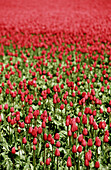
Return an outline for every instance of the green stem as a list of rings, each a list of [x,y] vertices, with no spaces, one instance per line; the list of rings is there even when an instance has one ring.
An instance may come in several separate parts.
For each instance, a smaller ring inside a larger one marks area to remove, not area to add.
[[[97,161],[98,159],[98,146],[97,149],[96,153],[97,151]]]
[[[59,169],[58,159],[58,155],[57,158],[57,170]]]
[[[33,162],[34,170],[35,170],[35,150],[33,150]]]
[[[13,158],[13,170],[14,170],[14,156]]]
[[[44,144],[44,165],[45,163],[45,142]]]
[[[80,170],[80,154],[79,152],[78,163],[78,170]]]
[[[75,153],[73,154],[74,160],[74,170],[76,170],[76,162],[75,157]]]

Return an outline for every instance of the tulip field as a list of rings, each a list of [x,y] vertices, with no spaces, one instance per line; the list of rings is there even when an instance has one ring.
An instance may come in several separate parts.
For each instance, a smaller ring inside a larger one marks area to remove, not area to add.
[[[7,0],[5,1],[1,0],[0,3],[0,170],[94,170],[98,169],[103,170],[111,170],[111,3],[109,0],[103,1],[93,0],[77,0],[56,0],[41,1],[35,0],[19,0],[13,1]]]

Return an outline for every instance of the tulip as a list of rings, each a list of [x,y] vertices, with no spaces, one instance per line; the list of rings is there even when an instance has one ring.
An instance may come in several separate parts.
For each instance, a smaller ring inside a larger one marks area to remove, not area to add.
[[[60,136],[59,133],[56,133],[54,137],[55,140],[59,140]]]
[[[70,170],[70,167],[72,167],[71,157],[68,157],[67,162],[67,166]]]
[[[26,138],[24,137],[23,136],[22,143],[24,144],[28,143],[27,142]]]
[[[83,130],[83,134],[85,137],[88,133],[88,131],[85,127]]]
[[[14,154],[16,153],[15,147],[13,147],[11,153]]]
[[[76,147],[76,145],[73,145],[72,150],[73,153],[76,153],[77,152]]]
[[[58,148],[56,148],[55,152],[55,156],[59,157],[60,156],[60,152]]]
[[[47,158],[46,160],[46,164],[47,166],[50,165],[51,158]]]
[[[90,148],[93,144],[91,137],[89,140],[88,138],[88,142],[87,144]]]
[[[57,147],[59,148],[61,144],[59,143],[61,142],[57,141],[56,146]]]
[[[84,164],[87,168],[89,166],[89,162],[86,158]]]
[[[100,166],[98,161],[96,161],[95,164],[95,168],[99,168]]]

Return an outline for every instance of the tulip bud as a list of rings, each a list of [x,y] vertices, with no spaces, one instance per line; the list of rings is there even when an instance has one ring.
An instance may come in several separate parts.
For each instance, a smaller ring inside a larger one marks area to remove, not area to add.
[[[83,134],[85,137],[88,133],[88,131],[85,127],[83,130]]]
[[[79,153],[82,152],[82,146],[80,144],[77,150]]]
[[[33,144],[36,145],[37,143],[37,139],[35,137],[33,140]]]
[[[84,164],[87,168],[89,166],[89,162],[86,158]]]
[[[52,135],[50,133],[47,138],[48,141],[50,142],[52,139]]]
[[[49,148],[49,143],[46,143],[46,148]]]
[[[59,143],[61,142],[57,141],[56,146],[57,147],[59,148],[61,144]]]
[[[15,147],[13,147],[11,153],[14,154],[16,153]]]
[[[8,108],[8,104],[5,104],[4,109],[7,110]]]
[[[76,153],[77,152],[76,147],[76,145],[73,145],[72,150],[73,153]]]
[[[95,166],[95,168],[99,168],[100,166],[98,161],[96,161]]]
[[[45,142],[47,139],[47,134],[44,134],[43,138]]]
[[[56,148],[55,152],[55,156],[58,156],[56,157],[60,156],[60,152],[58,148]]]
[[[82,122],[83,124],[87,124],[87,118],[85,114],[84,114],[82,118]]]
[[[36,150],[36,146],[34,144],[33,146],[33,150],[35,151]]]
[[[83,148],[84,147],[86,146],[86,142],[85,139],[83,139],[81,145],[82,143]]]
[[[27,143],[27,141],[25,137],[23,137],[22,143],[25,144]]]
[[[54,137],[55,140],[59,140],[60,136],[59,133],[56,133]]]
[[[68,132],[68,136],[72,136],[72,133],[70,129]]]
[[[47,158],[46,160],[46,164],[47,166],[50,165],[51,158]]]
[[[76,139],[77,138],[77,134],[75,133],[74,132],[73,138]]]
[[[83,138],[83,134],[81,134],[80,136],[79,134],[78,141],[78,142],[82,142]]]
[[[106,143],[108,143],[109,139],[108,141],[108,137],[109,136],[105,135],[103,141]]]
[[[94,120],[94,118],[92,114],[89,118],[89,124],[92,125]]]
[[[71,157],[68,157],[67,162],[67,167],[71,167],[72,166]]]
[[[88,142],[87,144],[90,148],[93,144],[91,137],[89,140],[88,138]]]
[[[101,139],[100,141],[99,137],[96,137],[95,142],[95,144],[98,148],[101,144]]]

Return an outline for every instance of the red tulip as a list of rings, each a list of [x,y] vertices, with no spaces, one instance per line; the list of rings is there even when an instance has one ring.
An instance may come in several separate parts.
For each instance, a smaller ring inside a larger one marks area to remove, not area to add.
[[[55,152],[55,156],[59,157],[60,156],[60,152],[58,148],[56,148]]]
[[[96,137],[95,141],[95,145],[98,147],[101,146],[101,139],[100,141],[99,137]]]
[[[25,144],[27,143],[26,137],[23,137],[22,143]]]
[[[82,143],[83,148],[84,147],[86,146],[86,142],[85,139],[83,139],[81,145]]]
[[[76,147],[76,145],[73,145],[72,150],[73,153],[76,153],[77,152]]]
[[[99,168],[100,166],[98,161],[96,161],[95,164],[95,168]]]
[[[15,147],[13,147],[11,153],[14,154],[16,153]]]
[[[89,166],[89,162],[86,158],[84,163],[87,168]]]
[[[88,133],[88,131],[85,127],[83,130],[83,134],[85,137]]]
[[[37,143],[37,139],[35,137],[33,140],[33,144],[36,145]]]
[[[88,138],[88,142],[87,144],[90,148],[93,144],[91,137],[89,140]]]
[[[108,137],[109,136],[105,135],[103,141],[106,143],[108,143],[109,139],[108,141]]]
[[[57,147],[59,148],[61,144],[59,143],[61,142],[57,141],[56,146]]]
[[[56,133],[54,137],[55,140],[59,140],[60,136],[59,133]]]
[[[72,134],[71,130],[68,131],[68,136],[71,136]]]
[[[71,167],[72,166],[71,157],[68,157],[67,162],[67,167]]]
[[[81,134],[80,136],[79,134],[78,141],[78,142],[82,142],[83,138],[83,134]]]
[[[82,152],[82,146],[80,144],[77,150],[79,153]]]
[[[52,135],[50,133],[47,138],[48,141],[50,142],[52,139]]]
[[[5,104],[4,109],[7,110],[8,108],[8,104]]]
[[[49,143],[46,143],[46,148],[49,148]]]
[[[47,158],[46,160],[46,164],[47,166],[50,165],[51,158]]]
[[[36,150],[36,146],[34,144],[33,146],[33,150],[35,151]]]
[[[44,134],[43,138],[45,142],[47,139],[47,134]]]

